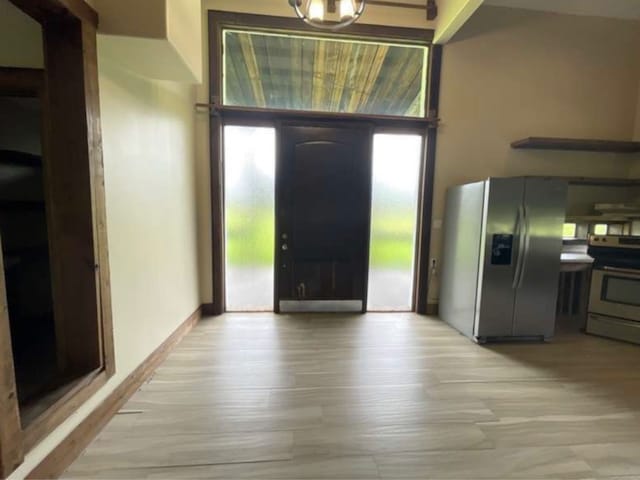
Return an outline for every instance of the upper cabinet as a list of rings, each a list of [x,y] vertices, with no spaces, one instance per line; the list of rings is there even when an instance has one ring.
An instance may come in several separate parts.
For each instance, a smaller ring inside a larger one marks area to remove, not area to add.
[[[93,0],[100,17],[99,34],[99,46],[101,54],[121,64],[131,71],[150,78],[190,83],[201,83],[203,70],[202,57],[202,30],[201,1],[195,0]]]

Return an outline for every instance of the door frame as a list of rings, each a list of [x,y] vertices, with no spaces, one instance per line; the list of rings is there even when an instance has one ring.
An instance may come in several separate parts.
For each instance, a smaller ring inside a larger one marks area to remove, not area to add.
[[[427,77],[426,116],[422,118],[408,118],[379,115],[345,114],[223,106],[222,101],[222,68],[223,48],[222,35],[225,28],[240,27],[258,30],[270,30],[277,29],[309,34],[310,30],[297,19],[262,15],[245,14],[208,10],[209,38],[209,103],[202,105],[210,110],[210,160],[212,283],[212,301],[202,307],[206,315],[220,315],[225,313],[225,244],[223,138],[222,129],[228,125],[277,127],[278,122],[324,122],[329,123],[358,121],[372,124],[376,132],[403,133],[417,133],[423,136],[424,142],[419,195],[419,216],[416,235],[414,298],[413,310],[419,314],[429,314],[428,297],[430,274],[430,255],[436,145],[437,138],[442,46],[433,44],[434,30],[428,30],[355,24],[339,32],[331,32],[331,37],[363,38],[399,41],[405,43],[425,46],[430,49]]]

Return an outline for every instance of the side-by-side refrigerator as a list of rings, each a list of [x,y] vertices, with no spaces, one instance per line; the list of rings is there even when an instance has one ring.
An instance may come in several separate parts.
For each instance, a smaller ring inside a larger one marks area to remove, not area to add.
[[[554,334],[562,244],[562,234],[566,211],[567,183],[561,179],[526,177],[512,178],[492,178],[485,181],[454,187],[448,190],[444,226],[444,239],[440,301],[440,312],[442,319],[465,335],[480,343],[494,340],[525,339],[549,339]]]

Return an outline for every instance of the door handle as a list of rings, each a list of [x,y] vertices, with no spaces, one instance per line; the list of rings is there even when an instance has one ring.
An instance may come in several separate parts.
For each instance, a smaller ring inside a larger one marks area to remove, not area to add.
[[[524,217],[525,215],[524,208],[521,204],[518,209],[518,214],[516,222],[516,233],[518,237],[518,250],[516,264],[512,286],[513,289],[517,289],[521,271],[523,258],[524,242],[525,237],[523,233],[523,227],[525,219]]]
[[[530,221],[528,211],[525,205],[524,210],[525,238],[524,247],[524,251],[520,275],[517,288],[520,289],[522,286],[524,281],[524,277],[528,261],[530,246]]]
[[[610,272],[620,273],[632,275],[637,276],[639,275],[639,271],[637,270],[622,268],[606,266],[605,265],[602,269],[602,270]]]

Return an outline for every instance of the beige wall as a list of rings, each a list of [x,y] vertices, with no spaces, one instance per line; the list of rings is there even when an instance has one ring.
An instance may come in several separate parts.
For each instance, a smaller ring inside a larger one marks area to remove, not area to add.
[[[434,200],[434,219],[442,219],[446,189],[450,186],[494,176],[535,175],[596,176],[626,178],[631,172],[633,156],[606,154],[511,150],[510,141],[529,136],[547,136],[628,140],[633,136],[636,111],[637,88],[640,75],[640,29],[636,22],[549,14],[493,7],[481,7],[452,42],[444,47],[440,115],[443,121],[438,137]],[[432,258],[441,258],[441,229],[433,229]],[[430,302],[437,302],[437,288],[430,293]]]
[[[195,179],[193,112],[193,87],[166,82],[154,82],[131,75],[114,64],[100,61],[100,78],[107,212],[115,336],[119,375],[124,376],[135,368],[199,306],[197,273]]]
[[[29,17],[7,0],[0,0],[0,39],[9,38],[18,38],[22,39],[17,49],[14,42],[6,41],[0,42],[0,66],[7,66],[27,68],[42,68],[44,64],[43,53],[42,34],[40,25],[34,20]]]
[[[403,9],[373,5],[368,5],[360,23],[379,25],[418,28],[428,28],[435,29],[436,22],[426,21],[426,12],[414,9]],[[295,13],[289,5],[287,0],[249,0],[241,2],[237,0],[202,0],[203,10],[217,10],[246,13],[287,17],[295,17]],[[399,3],[406,3],[425,4],[421,0],[409,0]]]
[[[201,51],[202,28],[200,0],[167,0],[166,8],[167,10],[167,37],[176,50],[183,59],[185,64],[194,72],[195,84],[201,81],[203,66],[202,49]]]
[[[104,34],[164,39],[166,35],[167,28],[166,21],[166,0],[137,0],[133,1],[113,0],[93,0],[93,4],[100,15],[100,32]]]
[[[133,2],[129,0],[94,0],[94,5],[100,16],[99,32],[102,39],[102,47],[104,54],[133,72],[150,78],[191,83],[200,83],[202,74],[201,27],[201,10],[200,0],[137,0]]]
[[[594,205],[598,203],[636,203],[640,198],[640,187],[636,186],[614,187],[608,186],[586,185],[570,185],[568,193],[567,206],[567,216],[584,216],[595,215]]]
[[[24,463],[10,478],[21,479],[35,466],[199,306],[194,145],[193,87],[174,83],[147,80],[131,74],[107,60],[99,52],[100,92],[102,118],[108,237],[109,244],[117,373],[110,382],[29,454]],[[34,38],[10,36],[0,27],[0,44],[33,41]]]
[[[447,43],[459,30],[473,14],[482,4],[484,0],[439,0],[438,5],[437,27],[434,39],[436,43]]]

